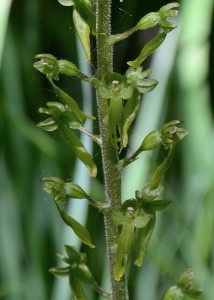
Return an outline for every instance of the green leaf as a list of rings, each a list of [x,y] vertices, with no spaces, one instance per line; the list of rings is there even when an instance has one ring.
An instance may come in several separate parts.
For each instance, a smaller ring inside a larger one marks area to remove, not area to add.
[[[90,51],[90,28],[89,26],[84,20],[75,8],[73,11],[73,19],[75,28],[78,36],[81,42],[85,53],[86,59],[86,61],[90,61],[91,54]]]
[[[138,58],[137,58],[133,61],[131,61],[127,62],[127,64],[134,68],[135,68],[139,67],[142,62],[153,52],[162,44],[165,39],[166,35],[167,34],[163,32],[159,34],[156,37],[151,40],[146,44],[141,52],[141,53]]]
[[[91,156],[87,151],[82,143],[76,135],[66,126],[61,124],[58,128],[58,130],[63,139],[66,141],[71,148],[71,149],[74,153],[85,165],[89,173],[92,177],[96,177],[97,173],[97,168]]]
[[[65,213],[65,211],[61,208],[60,208],[59,204],[56,203],[57,208],[63,220],[75,233],[82,241],[83,243],[87,244],[90,248],[94,248],[95,247],[92,243],[91,236],[87,229],[82,225],[79,223],[74,219]]]

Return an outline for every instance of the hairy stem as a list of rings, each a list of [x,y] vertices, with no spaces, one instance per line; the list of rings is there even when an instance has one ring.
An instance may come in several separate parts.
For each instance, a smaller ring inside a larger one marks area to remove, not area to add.
[[[97,95],[97,101],[99,117],[100,133],[102,140],[102,155],[104,175],[105,189],[106,201],[112,209],[119,210],[121,205],[121,172],[117,167],[118,158],[116,149],[110,144],[108,125],[108,113],[109,108],[106,100],[102,100]],[[110,35],[111,1],[109,0],[97,0],[97,52],[98,74],[100,80],[104,81],[106,77],[112,70],[112,46],[107,43],[107,40]],[[114,261],[115,263],[116,246],[119,236],[118,231],[118,227],[112,220],[110,216],[105,216],[105,223],[107,247],[112,293],[111,300],[128,300],[128,295],[127,288],[124,277],[119,281],[115,281],[113,275]]]

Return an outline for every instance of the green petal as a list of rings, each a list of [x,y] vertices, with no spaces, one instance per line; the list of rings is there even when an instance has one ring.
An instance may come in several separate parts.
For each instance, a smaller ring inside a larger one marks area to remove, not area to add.
[[[64,6],[72,6],[73,5],[73,1],[71,0],[58,0],[59,3]]]
[[[49,118],[43,121],[36,125],[40,128],[46,131],[51,131],[49,132],[56,130],[58,127],[58,118],[56,118],[52,117],[54,118]]]
[[[125,224],[124,222],[123,228],[118,241],[116,256],[115,261],[114,269],[113,271],[115,280],[119,281],[124,274],[126,270],[128,264],[132,253],[133,251],[135,239],[134,234],[134,227],[131,221],[128,220]]]
[[[124,114],[122,102],[122,98],[118,95],[114,93],[114,95],[115,96],[111,97],[109,115],[109,126],[110,136],[110,140],[113,146],[117,149],[118,148],[118,144],[117,129],[119,133],[119,138],[121,139],[120,144],[120,149],[121,151],[124,146],[123,143],[123,132]]]
[[[55,276],[61,278],[69,276],[70,272],[70,266],[62,268],[49,268],[51,269],[47,270]]]

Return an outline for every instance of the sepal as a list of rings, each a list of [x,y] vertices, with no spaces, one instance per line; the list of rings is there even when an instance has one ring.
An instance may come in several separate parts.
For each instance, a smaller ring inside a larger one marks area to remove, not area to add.
[[[147,182],[142,188],[141,193],[140,191],[136,191],[135,194],[137,200],[141,202],[143,200],[148,201],[146,202],[150,202],[152,201],[156,198],[163,192],[164,188],[163,186],[159,186],[159,187],[155,189],[151,189],[151,182]]]
[[[151,79],[145,79],[152,71],[149,69],[142,71],[143,69],[141,66],[136,69],[135,69],[131,67],[126,71],[127,83],[134,87],[135,88],[141,93],[147,93],[151,91],[157,86],[158,82],[157,80]]]
[[[58,0],[59,3],[64,6],[72,6],[73,5],[73,1],[71,0]]]
[[[163,144],[166,150],[167,148],[168,150],[169,145],[173,143],[177,143],[181,141],[188,133],[188,131],[183,128],[176,127],[184,122],[180,120],[174,120],[172,121],[167,123],[162,127],[161,131],[161,135],[163,139]]]
[[[180,6],[179,3],[173,2],[175,3],[170,3],[162,7],[161,8],[158,12],[160,19],[160,25],[163,31],[167,33],[168,33],[177,27],[176,25],[166,20],[168,17],[172,17],[177,16],[179,12],[176,10],[174,10],[172,9]]]
[[[69,267],[65,267],[63,268],[49,268],[51,269],[47,270],[55,276],[59,278],[63,278],[69,276],[70,272],[70,268]]]

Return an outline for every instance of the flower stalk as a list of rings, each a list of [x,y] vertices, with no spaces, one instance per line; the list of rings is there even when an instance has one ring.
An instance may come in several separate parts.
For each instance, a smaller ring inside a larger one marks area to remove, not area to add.
[[[115,210],[119,210],[121,205],[121,170],[117,169],[118,158],[117,151],[110,142],[107,113],[109,110],[108,102],[97,95],[97,102],[99,118],[100,131],[100,135],[102,139],[102,148],[101,146],[104,172],[105,190],[106,202]],[[111,11],[111,0],[97,0],[97,52],[98,74],[99,79],[104,82],[106,75],[112,72],[113,57],[112,54],[112,46],[108,44],[108,39],[111,33],[110,21]],[[113,271],[115,262],[116,248],[115,246],[119,238],[118,227],[112,219],[110,215],[105,215],[105,228],[106,232],[108,257],[111,282],[112,300],[116,300],[121,299],[128,300],[128,296],[127,287],[125,281],[125,277],[123,277],[121,281],[116,281],[114,278]]]

